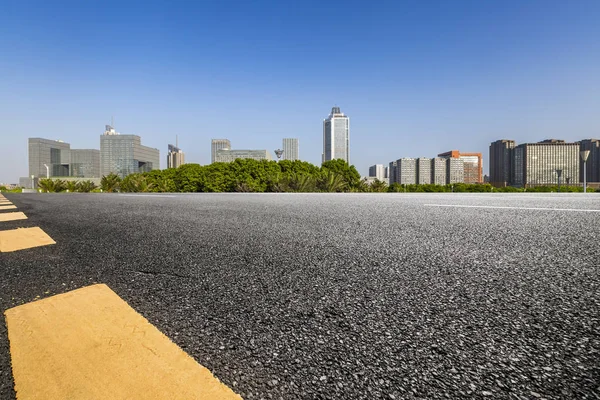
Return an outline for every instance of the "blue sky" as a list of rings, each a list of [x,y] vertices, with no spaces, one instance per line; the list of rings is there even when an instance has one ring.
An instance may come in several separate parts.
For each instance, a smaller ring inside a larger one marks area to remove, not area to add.
[[[600,3],[596,1],[299,1],[52,1],[0,0],[0,182],[17,182],[19,176],[27,176],[27,137],[40,137],[65,140],[74,148],[99,148],[99,137],[113,115],[118,132],[141,135],[143,144],[160,149],[164,168],[167,144],[174,142],[177,134],[187,162],[210,163],[210,138],[229,138],[234,148],[278,149],[283,137],[299,137],[301,159],[319,164],[322,150],[322,121],[336,104],[350,117],[352,162],[364,176],[369,165],[407,157],[432,156],[451,149],[482,152],[487,172],[489,142],[503,137],[527,143],[553,137],[571,141],[600,136]]]

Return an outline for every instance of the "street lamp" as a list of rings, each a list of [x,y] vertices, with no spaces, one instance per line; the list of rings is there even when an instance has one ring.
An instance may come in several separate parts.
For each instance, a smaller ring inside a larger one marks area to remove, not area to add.
[[[47,172],[46,177],[48,180],[49,178],[49,166],[46,164],[44,164],[45,167]]]
[[[583,162],[583,190],[585,194],[587,190],[586,170],[586,162],[590,152],[589,150],[582,150],[581,152],[580,150],[580,155]]]
[[[558,178],[558,187],[557,191],[560,192],[560,180],[563,170],[559,169],[555,170],[557,174]]]
[[[36,181],[34,180],[35,176],[33,175],[31,175],[31,179],[32,189],[35,189],[34,182]]]

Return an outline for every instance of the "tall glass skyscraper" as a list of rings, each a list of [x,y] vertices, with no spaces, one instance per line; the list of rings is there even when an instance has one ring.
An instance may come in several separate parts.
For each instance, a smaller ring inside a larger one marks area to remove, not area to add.
[[[341,112],[339,107],[333,107],[331,113],[323,123],[323,147],[322,162],[323,162],[335,159],[342,159],[349,163],[350,163],[349,152],[349,117],[345,115]]]

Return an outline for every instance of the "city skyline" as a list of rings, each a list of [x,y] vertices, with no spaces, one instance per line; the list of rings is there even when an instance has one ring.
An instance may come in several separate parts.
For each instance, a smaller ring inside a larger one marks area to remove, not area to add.
[[[228,137],[239,148],[277,148],[282,138],[292,135],[302,141],[302,159],[317,165],[321,162],[323,112],[338,104],[352,119],[351,163],[365,176],[369,166],[404,157],[427,157],[455,147],[483,154],[484,175],[489,173],[488,144],[503,137],[527,144],[555,137],[569,142],[600,137],[600,121],[595,115],[600,107],[600,48],[597,25],[600,3],[585,0],[572,4],[545,1],[488,3],[383,4],[376,7],[364,3],[345,8],[329,2],[325,8],[340,13],[340,18],[330,22],[319,3],[307,1],[292,10],[288,5],[261,1],[232,8],[222,4],[186,4],[176,9],[165,3],[143,8],[108,1],[97,7],[81,3],[56,15],[54,6],[36,1],[25,4],[12,3],[3,9],[0,73],[11,78],[3,82],[0,112],[5,132],[0,137],[0,149],[11,149],[0,160],[0,181],[10,183],[27,174],[27,138],[36,137],[64,140],[77,148],[95,148],[96,129],[114,115],[117,129],[141,136],[148,147],[164,149],[176,133],[185,144],[186,162],[208,164],[211,150],[204,144],[212,137]],[[226,28],[217,22],[226,16],[236,29]],[[99,62],[98,53],[110,59],[111,69]],[[337,50],[336,57],[324,58],[333,45]],[[166,158],[161,156],[160,168],[166,168]],[[107,20],[117,29],[104,29]]]

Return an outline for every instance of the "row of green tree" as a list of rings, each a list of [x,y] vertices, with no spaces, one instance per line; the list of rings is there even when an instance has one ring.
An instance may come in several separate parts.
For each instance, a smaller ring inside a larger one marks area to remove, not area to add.
[[[246,159],[239,159],[230,163],[214,163],[209,165],[187,164],[175,169],[157,170],[129,175],[122,179],[116,173],[102,177],[99,189],[90,181],[77,182],[45,179],[40,180],[39,187],[46,192],[59,192],[68,190],[72,192],[86,192],[98,190],[105,192],[518,192],[522,191],[533,192],[545,192],[558,191],[557,187],[550,186],[522,189],[512,187],[495,188],[488,184],[464,184],[434,185],[430,184],[412,185],[389,184],[377,180],[370,182],[361,178],[355,167],[339,159],[325,162],[319,167],[304,161],[296,161],[282,160],[278,162],[274,161]],[[581,191],[582,187],[570,186],[561,186],[560,191]]]

